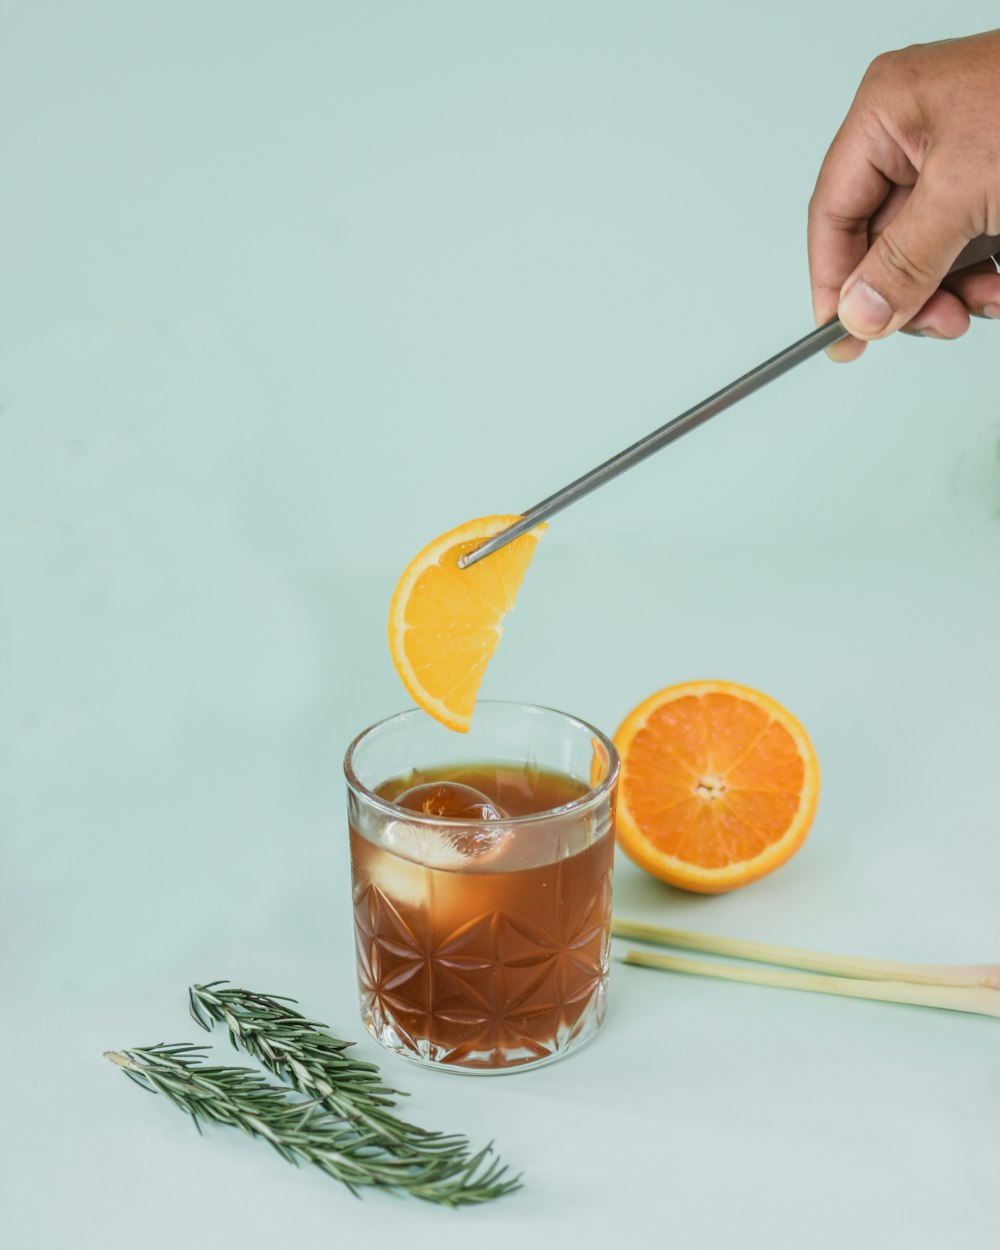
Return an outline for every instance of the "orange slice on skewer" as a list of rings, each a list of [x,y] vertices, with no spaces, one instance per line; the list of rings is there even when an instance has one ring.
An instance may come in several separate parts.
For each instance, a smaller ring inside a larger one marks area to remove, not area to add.
[[[464,570],[457,567],[460,556],[520,519],[514,516],[493,516],[470,521],[435,539],[413,558],[402,574],[391,600],[388,628],[389,645],[393,663],[409,694],[419,706],[451,730],[468,732],[480,684],[503,631],[501,622],[511,609],[536,546],[546,527],[544,523]]]

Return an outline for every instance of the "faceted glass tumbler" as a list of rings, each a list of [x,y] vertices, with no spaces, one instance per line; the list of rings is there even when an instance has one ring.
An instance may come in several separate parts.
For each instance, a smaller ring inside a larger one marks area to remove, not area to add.
[[[417,708],[386,719],[358,735],[345,757],[358,975],[362,1018],[367,1029],[384,1046],[403,1057],[444,1070],[487,1074],[533,1067],[565,1055],[591,1037],[604,1019],[609,958],[614,821],[619,762],[613,743],[595,727],[562,712],[525,704],[480,702],[469,734],[453,734]],[[472,819],[427,815],[396,804],[379,792],[390,781],[444,777],[460,783],[494,773],[519,801]],[[560,800],[544,810],[530,810],[546,794]]]

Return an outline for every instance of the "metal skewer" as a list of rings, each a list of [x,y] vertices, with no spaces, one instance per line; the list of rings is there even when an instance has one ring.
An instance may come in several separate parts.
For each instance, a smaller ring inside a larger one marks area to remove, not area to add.
[[[459,568],[467,568],[530,530],[540,523],[772,381],[805,360],[848,336],[839,319],[834,318],[714,394],[529,509],[518,521],[458,559]],[[991,261],[1000,273],[1000,236],[980,236],[965,247],[949,272],[955,274],[966,268]]]
[[[848,335],[836,318],[812,332],[695,406],[670,421],[531,508],[516,522],[458,559],[459,567],[466,568],[531,530],[537,525],[684,435],[807,359]]]

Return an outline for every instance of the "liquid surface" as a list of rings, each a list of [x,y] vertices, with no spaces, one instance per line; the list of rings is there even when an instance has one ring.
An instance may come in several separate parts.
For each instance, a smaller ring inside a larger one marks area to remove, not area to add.
[[[563,806],[586,794],[589,786],[564,773],[504,763],[483,762],[426,770],[415,770],[384,782],[376,791],[381,797],[397,803],[403,803],[402,795],[418,786],[442,786],[453,794],[459,786],[473,789],[510,817],[524,817]]]
[[[521,817],[563,806],[587,792],[587,786],[564,774],[485,763],[395,777],[379,788],[380,795],[420,813],[443,816],[441,826],[401,819],[385,823],[380,846],[351,828],[358,966],[364,1019],[371,1032],[392,1049],[457,1067],[486,1070],[540,1062],[595,1028],[603,1013],[608,962],[613,838],[609,811],[599,820],[591,812],[547,819],[546,825],[504,826],[501,816]],[[447,827],[470,807],[487,817],[472,824]]]

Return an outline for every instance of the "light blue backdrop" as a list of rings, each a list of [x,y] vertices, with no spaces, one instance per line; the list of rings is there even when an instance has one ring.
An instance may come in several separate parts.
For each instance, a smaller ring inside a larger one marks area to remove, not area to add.
[[[421,1122],[496,1141],[530,1186],[493,1210],[452,1215],[374,1196],[362,1203],[220,1131],[200,1142],[177,1114],[137,1095],[98,1056],[106,1046],[195,1038],[183,1008],[187,981],[223,976],[300,997],[341,1034],[357,1037],[340,758],[355,730],[407,703],[383,642],[388,595],[406,559],[431,536],[476,514],[520,510],[810,329],[803,221],[815,172],[869,59],[885,48],[988,28],[995,5],[840,4],[486,3],[63,3],[3,4],[0,46],[0,798],[5,1037],[12,1042],[0,1179],[12,1247],[207,1247],[223,1236],[251,1250],[290,1241],[489,1247],[657,1236],[682,1249],[973,1245],[996,1233],[1000,1090],[997,1022],[669,978],[616,966],[611,1020],[596,1044],[565,1064],[504,1082],[464,1083],[386,1063]],[[815,736],[826,785],[813,835],[791,866],[747,891],[710,901],[677,895],[622,863],[616,886],[620,914],[783,942],[900,958],[978,961],[997,957],[1000,476],[999,327],[979,322],[961,344],[897,339],[848,368],[815,361],[558,519],[540,548],[483,693],[562,706],[611,730],[638,699],[675,680],[722,676],[762,687],[792,707]]]

